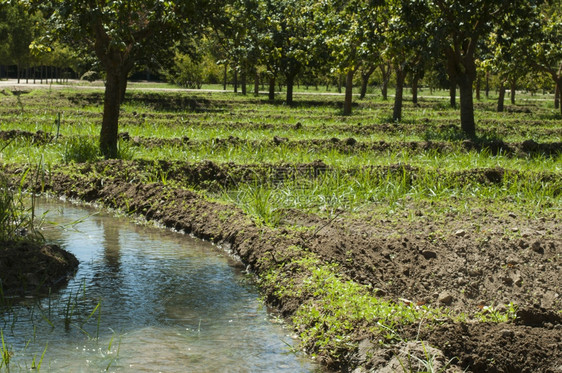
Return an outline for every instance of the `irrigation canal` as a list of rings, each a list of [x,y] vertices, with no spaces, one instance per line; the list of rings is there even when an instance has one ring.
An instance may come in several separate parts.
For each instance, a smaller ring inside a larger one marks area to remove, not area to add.
[[[52,199],[39,199],[36,211],[39,216],[44,214],[43,232],[46,238],[76,255],[80,262],[79,270],[65,287],[45,299],[29,298],[0,312],[0,324],[6,349],[11,354],[9,372],[28,370],[40,364],[40,371],[57,372],[94,372],[105,371],[130,372],[303,372],[319,370],[310,360],[291,352],[294,344],[291,330],[283,327],[261,304],[256,286],[237,262],[215,246],[180,233],[131,223],[128,218],[117,218],[105,212]]]

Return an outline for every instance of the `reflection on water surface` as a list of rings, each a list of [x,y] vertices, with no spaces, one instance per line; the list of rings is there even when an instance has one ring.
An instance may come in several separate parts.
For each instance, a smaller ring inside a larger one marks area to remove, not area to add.
[[[45,350],[41,371],[82,372],[108,371],[155,372],[303,372],[318,369],[308,360],[291,353],[291,331],[273,323],[259,301],[256,288],[229,257],[210,244],[176,233],[156,228],[139,226],[92,209],[52,200],[43,200],[38,207],[38,215],[48,210],[46,227],[44,235],[76,255],[80,262],[79,270],[66,288],[41,301],[28,299],[26,305],[15,306],[0,313],[0,325],[7,347],[12,353],[10,364],[11,371],[24,370],[38,364]]]

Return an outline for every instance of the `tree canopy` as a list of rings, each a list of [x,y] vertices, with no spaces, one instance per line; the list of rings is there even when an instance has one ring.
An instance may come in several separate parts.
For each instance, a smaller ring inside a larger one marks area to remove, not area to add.
[[[212,19],[218,19],[221,4],[214,0],[179,1],[137,0],[107,1],[87,0],[35,1],[34,5],[46,15],[49,29],[42,40],[45,44],[60,40],[85,54],[95,54],[105,73],[106,88],[105,92],[103,120],[100,135],[100,148],[105,157],[115,157],[118,151],[117,144],[119,109],[125,93],[128,75],[134,67],[140,64],[156,64],[164,60],[170,60],[174,53],[174,47],[187,44],[179,41],[196,37],[204,25]]]

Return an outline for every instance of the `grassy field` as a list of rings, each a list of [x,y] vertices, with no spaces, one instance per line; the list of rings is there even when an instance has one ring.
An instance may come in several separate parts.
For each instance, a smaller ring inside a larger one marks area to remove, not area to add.
[[[129,141],[121,141],[122,155],[128,159],[161,160],[188,162],[214,161],[218,163],[257,164],[261,163],[291,165],[320,161],[332,170],[318,180],[296,182],[296,191],[288,184],[267,183],[261,187],[274,190],[270,198],[272,210],[291,207],[321,209],[326,207],[359,209],[377,201],[404,198],[441,201],[459,194],[470,197],[476,204],[493,199],[515,199],[513,208],[523,203],[526,212],[541,211],[545,204],[556,202],[556,177],[550,182],[543,181],[539,174],[561,175],[562,169],[562,154],[555,149],[520,149],[525,140],[543,144],[562,143],[562,121],[550,102],[528,102],[529,95],[520,97],[522,104],[507,107],[512,112],[494,113],[494,99],[477,103],[478,139],[469,147],[456,126],[458,111],[447,107],[447,100],[422,99],[417,107],[407,102],[403,123],[389,121],[392,105],[375,97],[357,102],[353,116],[341,117],[340,99],[332,97],[313,96],[289,108],[279,102],[271,104],[262,98],[247,97],[226,93],[135,93],[123,105],[120,129]],[[82,158],[92,161],[97,157],[95,146],[101,118],[101,93],[66,90],[37,90],[20,96],[4,96],[0,119],[3,131],[16,130],[33,132],[40,131],[61,137],[38,146],[24,146],[33,140],[18,138],[4,144],[1,155],[3,162],[56,164]],[[502,186],[459,182],[459,174],[492,167],[506,170],[510,176]],[[387,176],[372,177],[378,170],[397,165],[416,169],[387,181]],[[249,194],[250,185],[239,184],[238,197]],[[406,188],[403,178],[417,176]],[[60,112],[61,118],[60,129],[54,122]],[[354,178],[343,177],[353,170]],[[246,206],[249,201],[238,201]]]
[[[392,101],[383,101],[377,94],[355,102],[353,116],[342,116],[342,97],[315,93],[313,86],[296,96],[295,105],[288,107],[282,101],[268,102],[265,97],[242,96],[231,93],[164,91],[168,87],[133,84],[121,111],[120,146],[121,164],[104,164],[96,148],[102,112],[102,91],[60,88],[26,90],[17,95],[5,90],[0,98],[0,161],[7,167],[26,164],[51,173],[60,172],[79,177],[157,185],[166,190],[192,191],[205,200],[224,207],[218,219],[227,220],[229,209],[240,209],[254,226],[290,243],[285,248],[264,249],[252,265],[256,268],[266,299],[292,320],[306,350],[331,367],[375,367],[376,346],[393,349],[411,336],[408,325],[420,333],[422,323],[445,321],[484,325],[475,335],[490,330],[482,322],[504,322],[498,329],[515,327],[516,310],[538,305],[561,319],[560,279],[555,275],[562,259],[562,120],[549,96],[518,94],[516,105],[506,104],[506,113],[495,113],[495,97],[476,102],[477,139],[466,139],[459,130],[458,110],[449,107],[445,92],[423,91],[418,106],[406,101],[402,123],[391,122]],[[430,342],[443,350],[453,365],[469,370],[488,365],[475,357],[460,357],[461,352],[439,345],[439,334]],[[481,347],[493,352],[497,367],[518,369],[504,360],[510,356],[493,342]],[[145,214],[132,198],[115,205],[133,213]],[[361,356],[359,344],[368,339],[374,346],[370,356]],[[537,356],[534,367],[559,362],[561,355],[554,353],[552,362]],[[549,332],[543,331],[544,344],[552,340]]]

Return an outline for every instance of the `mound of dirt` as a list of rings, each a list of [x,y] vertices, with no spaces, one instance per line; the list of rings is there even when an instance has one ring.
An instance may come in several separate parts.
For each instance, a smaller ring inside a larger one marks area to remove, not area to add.
[[[34,295],[42,293],[50,288],[56,288],[65,284],[70,276],[74,273],[79,263],[75,256],[55,245],[41,245],[31,242],[20,241],[22,242],[6,242],[0,243],[0,277],[3,293],[7,295]]]

